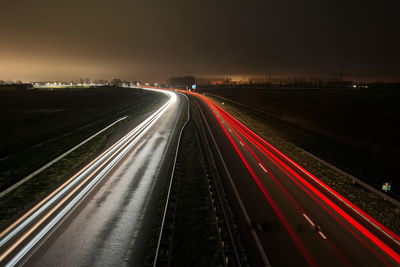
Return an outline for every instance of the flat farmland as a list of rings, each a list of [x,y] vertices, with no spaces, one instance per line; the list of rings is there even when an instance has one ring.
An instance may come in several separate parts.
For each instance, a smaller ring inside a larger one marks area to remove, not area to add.
[[[400,181],[397,170],[397,165],[400,159],[400,129],[398,125],[400,121],[400,89],[354,89],[350,88],[342,89],[267,89],[245,88],[214,88],[202,90],[209,93],[223,97],[241,105],[249,110],[249,115],[258,117],[266,124],[276,129],[289,141],[301,148],[364,180],[379,189],[383,182],[392,182],[393,190],[399,195]]]
[[[142,109],[155,101],[160,101],[162,96],[152,92],[136,89],[105,87],[98,88],[45,91],[5,92],[0,92],[0,191],[4,190],[22,178],[106,126],[121,117],[134,114],[136,110]]]

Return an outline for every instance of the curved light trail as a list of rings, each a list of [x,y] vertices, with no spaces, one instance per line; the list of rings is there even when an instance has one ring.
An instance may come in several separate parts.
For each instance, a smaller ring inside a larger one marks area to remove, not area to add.
[[[113,145],[80,170],[80,171],[69,179],[23,215],[1,233],[0,234],[0,262],[6,266],[13,266],[17,264],[38,244],[45,239],[48,234],[74,209],[113,168],[144,136],[157,122],[177,101],[177,97],[175,93],[166,91],[161,91],[169,97],[168,101],[131,131],[120,139]]]

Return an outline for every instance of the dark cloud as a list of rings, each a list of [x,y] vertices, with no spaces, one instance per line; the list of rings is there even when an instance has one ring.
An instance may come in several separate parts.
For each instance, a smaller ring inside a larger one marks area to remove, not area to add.
[[[191,0],[71,0],[67,1],[41,0],[0,1],[1,14],[0,19],[0,78],[45,79],[71,79],[84,76],[95,78],[119,76],[126,79],[156,80],[175,75],[252,75],[272,73],[278,75],[328,75],[337,71],[341,64],[348,65],[347,71],[352,73],[354,78],[367,79],[400,79],[400,26],[397,13],[400,9],[400,2],[395,0],[370,1],[340,0],[263,0],[257,1]]]

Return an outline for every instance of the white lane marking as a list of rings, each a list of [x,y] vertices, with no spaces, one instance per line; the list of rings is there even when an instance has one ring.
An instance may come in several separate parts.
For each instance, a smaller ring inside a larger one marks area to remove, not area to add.
[[[176,167],[178,153],[175,153],[175,155],[173,167],[167,195],[164,211],[160,229],[163,229],[165,223],[167,210],[170,199],[170,195],[173,182],[173,179]],[[175,151],[178,151],[180,146],[181,146],[181,140],[183,131],[185,128],[187,124],[190,119],[190,101],[188,97],[184,94],[180,93],[182,95],[187,99],[188,107],[187,115],[187,119],[182,127],[180,132],[179,134],[177,146]],[[158,239],[155,257],[154,256],[153,266],[156,266],[161,243],[162,235],[163,231],[160,231],[159,239]],[[177,124],[179,116],[180,117],[179,115],[175,122],[174,131],[175,131]],[[172,136],[169,140],[167,148],[169,145],[172,139]],[[183,105],[181,105],[181,109],[179,114],[180,114],[182,109]],[[163,159],[164,162],[164,158],[166,154],[164,154]]]
[[[71,200],[65,208],[47,225],[6,265],[9,266],[13,266],[19,262],[32,248],[35,244],[41,240],[44,236],[74,205],[74,204],[78,202],[85,193],[92,189],[94,185],[105,176],[125,154],[129,152],[134,145],[139,141],[166,111],[176,100],[176,96],[172,94],[172,98],[165,104],[148,118],[116,143],[125,144],[120,147],[117,146],[109,151],[112,155],[105,154],[99,159],[106,158],[108,159],[101,164],[99,168],[105,165],[107,166],[80,192],[75,198]],[[76,191],[87,181],[93,176],[89,175],[83,182],[66,196],[36,224],[5,252],[0,257],[1,261],[17,246],[29,235],[42,224],[42,222],[46,219],[68,199]],[[106,162],[115,155],[117,156],[110,162]],[[94,165],[87,169],[84,173],[88,171]],[[135,133],[138,129],[139,127],[139,133]]]
[[[242,211],[246,222],[250,228],[251,229],[250,231],[253,238],[259,251],[264,263],[264,266],[269,267],[271,267],[271,264],[267,256],[259,238],[256,232],[251,226],[252,224],[250,218],[241,198],[239,194],[236,186],[234,182],[223,157],[216,141],[213,135],[212,134],[210,127],[207,121],[201,108],[200,107],[200,111],[208,130],[211,135],[211,137],[215,146],[217,150],[218,155],[220,158],[231,185],[240,207]]]
[[[268,172],[261,163],[258,163],[258,165],[262,168],[265,173],[269,173]]]
[[[324,239],[326,240],[328,238],[320,231],[318,231],[319,235]]]
[[[372,225],[382,233],[389,238],[398,245],[400,245],[400,243],[397,239],[392,236],[378,225],[369,219],[356,209],[348,203],[342,199],[344,199],[348,200],[342,196],[344,198],[339,197],[338,193],[332,189],[332,190],[325,185],[320,181],[318,181],[316,177],[314,179],[313,175],[303,170],[301,166],[295,162],[271,145],[267,143],[267,145],[280,155],[283,157],[290,163],[306,175],[320,186],[330,193],[332,195],[338,200],[344,204],[354,212]],[[362,211],[364,211],[362,209],[356,206],[356,207]]]
[[[357,214],[373,226],[379,231],[398,245],[400,245],[400,243],[396,238],[392,236],[384,229],[368,218],[367,219],[368,213],[367,216],[366,216],[360,212],[362,211],[365,212],[360,208],[356,206],[355,207],[355,208],[348,203],[342,199],[348,200],[346,198],[342,196],[332,189],[332,190],[325,185],[314,176],[307,171],[303,169],[300,165],[278,150],[273,146],[264,140],[260,137],[258,137],[264,141],[264,145],[266,145],[270,148],[271,148],[277,153],[290,163],[288,166],[291,164],[297,168],[299,170],[306,175],[320,186],[330,193],[332,195],[338,200],[344,204],[354,212]],[[232,118],[236,120],[233,116],[228,113]],[[357,207],[361,211],[358,212]],[[349,215],[352,217],[354,216]]]
[[[244,144],[240,141],[239,141],[242,146],[244,147]]]
[[[316,226],[314,222],[304,213],[302,214],[309,223],[314,227]]]
[[[2,246],[44,211],[59,199],[70,189],[76,184],[78,184],[88,174],[106,161],[124,146],[139,136],[143,130],[151,124],[153,124],[170,105],[176,101],[174,96],[173,99],[171,99],[159,109],[142,122],[134,129],[118,141],[111,147],[93,161],[83,168],[83,172],[79,171],[79,176],[76,178],[72,178],[65,183],[53,192],[56,194],[50,194],[51,197],[45,202],[40,202],[39,204],[29,211],[27,216],[23,216],[15,223],[5,230],[0,235],[1,239],[0,246]]]

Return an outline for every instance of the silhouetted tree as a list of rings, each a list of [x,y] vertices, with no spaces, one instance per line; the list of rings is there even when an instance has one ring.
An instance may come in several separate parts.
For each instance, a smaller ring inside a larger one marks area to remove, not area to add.
[[[111,82],[111,85],[114,86],[118,87],[122,85],[122,80],[118,78],[114,78]]]

